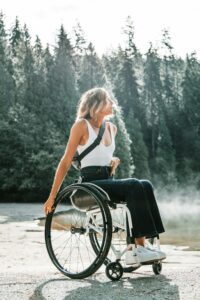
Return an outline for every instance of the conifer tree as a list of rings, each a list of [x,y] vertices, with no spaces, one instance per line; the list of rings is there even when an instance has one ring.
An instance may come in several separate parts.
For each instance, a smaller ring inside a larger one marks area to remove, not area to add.
[[[27,89],[27,85],[25,71],[24,69],[25,55],[26,50],[24,37],[24,33],[19,21],[16,17],[15,23],[11,30],[10,37],[9,42],[10,40],[9,49],[9,55],[12,61],[13,67],[13,73],[12,75],[15,82],[16,90],[16,103],[21,103],[19,104],[25,105],[25,93]]]
[[[199,114],[200,108],[200,93],[199,89],[200,83],[200,63],[196,57],[194,53],[187,57],[186,62],[186,67],[185,74],[183,82],[183,106],[181,112],[182,120],[181,124],[183,129],[182,130],[182,140],[181,149],[183,160],[179,166],[182,179],[183,177],[183,172],[187,172],[190,178],[192,173],[199,174],[200,169],[199,158],[200,144],[199,140],[200,132],[200,118]]]
[[[159,115],[162,110],[163,106],[162,97],[162,85],[160,77],[160,60],[157,54],[155,49],[151,46],[146,56],[145,67],[144,81],[143,94],[143,100],[145,105],[146,111],[146,117],[148,129],[146,133],[145,140],[148,146],[150,153],[150,158],[154,159],[156,155],[157,140],[158,136]]]
[[[119,157],[121,162],[117,170],[116,177],[117,178],[124,178],[131,177],[134,172],[135,167],[134,165],[133,158],[131,154],[131,144],[132,142],[126,128],[125,124],[123,120],[123,114],[120,108],[115,112],[114,116],[113,121],[116,125],[118,129],[116,139],[116,145],[115,156]],[[115,101],[117,102],[116,98]]]
[[[118,67],[118,70],[117,75],[115,79],[114,92],[117,96],[119,100],[119,102],[123,109],[125,116],[128,112],[130,108],[132,108],[136,117],[140,118],[139,113],[140,115],[139,108],[139,97],[137,80],[133,66],[132,60],[129,56],[127,52],[119,49],[119,59],[120,63]]]
[[[134,176],[141,179],[144,178],[148,178],[150,177],[150,173],[148,163],[148,151],[146,146],[144,142],[143,136],[140,123],[137,118],[135,118],[132,110],[131,108],[126,119],[126,124],[129,135],[130,135],[131,143],[130,148],[131,146],[131,154],[134,160],[135,169],[134,172]]]
[[[84,55],[87,48],[87,44],[86,46],[87,41],[85,35],[85,34],[79,22],[74,26],[73,30],[74,40],[74,46],[73,46],[75,53],[75,55],[80,56]]]
[[[175,155],[171,139],[168,128],[167,128],[163,114],[161,114],[159,118],[159,134],[157,140],[157,148],[156,153],[155,164],[153,167],[154,174],[153,172],[154,181],[159,185],[165,184],[164,185],[164,186],[168,185],[173,182],[175,184],[176,180],[175,169]]]
[[[80,69],[78,81],[78,85],[80,93],[84,93],[83,92],[96,86],[101,86],[105,85],[106,81],[106,79],[104,69],[102,64],[99,58],[96,53],[94,46],[90,42],[89,44],[84,55],[82,58],[80,62]]]
[[[57,125],[63,133],[66,133],[74,120],[76,104],[77,102],[77,96],[76,77],[73,62],[73,51],[71,43],[65,30],[63,26],[61,26],[59,35],[58,36],[58,41],[57,46],[55,50],[55,62],[53,67],[50,72],[49,77],[50,82],[49,83],[49,103],[51,111],[52,118]]]
[[[6,118],[9,108],[14,104],[15,96],[15,87],[12,75],[10,72],[11,66],[11,62],[8,57],[7,40],[7,34],[5,29],[3,13],[0,13],[0,114],[1,118]]]

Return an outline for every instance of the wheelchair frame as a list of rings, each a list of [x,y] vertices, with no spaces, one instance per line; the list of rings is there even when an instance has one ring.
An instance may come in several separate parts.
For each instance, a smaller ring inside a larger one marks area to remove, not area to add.
[[[93,274],[104,264],[106,265],[106,275],[112,280],[119,280],[122,276],[124,272],[131,272],[139,268],[142,265],[139,263],[130,267],[122,266],[121,261],[123,256],[128,250],[128,246],[121,250],[117,249],[112,241],[112,237],[117,233],[125,235],[126,231],[126,216],[130,233],[133,227],[131,215],[129,210],[125,204],[116,204],[111,201],[108,194],[100,187],[90,182],[72,184],[60,191],[55,200],[54,209],[51,213],[47,215],[45,226],[45,241],[47,250],[51,260],[58,270],[70,278],[79,279],[85,278]],[[121,209],[124,214],[124,224],[112,219],[112,215],[116,213],[117,209]],[[160,274],[162,267],[161,261],[156,261],[151,263],[155,274]],[[159,235],[156,240],[156,246],[160,250]],[[117,243],[122,243],[123,238],[117,237]],[[153,244],[156,239],[153,238],[148,241]],[[76,194],[80,198],[76,203]],[[132,246],[135,252],[136,247],[134,243]],[[112,258],[114,254],[116,260],[112,261]],[[122,245],[126,244],[126,238]],[[71,201],[72,206],[68,206]]]

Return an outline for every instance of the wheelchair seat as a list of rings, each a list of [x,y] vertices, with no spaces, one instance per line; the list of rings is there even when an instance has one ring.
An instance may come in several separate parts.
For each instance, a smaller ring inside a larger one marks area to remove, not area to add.
[[[73,191],[71,195],[70,194],[70,199],[73,206],[77,209],[81,211],[86,211],[97,208],[98,207],[97,203],[95,199],[95,196],[90,193],[89,194],[87,190],[80,189],[80,185],[79,188],[79,189]],[[108,205],[113,208],[116,208],[116,204],[112,201],[111,200],[109,196],[103,189],[96,185],[88,182],[89,183],[81,183],[81,186],[83,186],[90,189],[92,188],[95,189],[95,193],[97,193],[101,194],[101,195],[106,202],[107,200]]]

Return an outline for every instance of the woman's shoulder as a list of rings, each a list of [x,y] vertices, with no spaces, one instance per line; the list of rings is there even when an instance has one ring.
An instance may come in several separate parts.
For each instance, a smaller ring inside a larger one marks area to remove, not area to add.
[[[71,128],[74,132],[75,129],[75,131],[79,131],[79,130],[83,131],[86,130],[87,127],[86,120],[83,118],[76,120],[73,124]]]

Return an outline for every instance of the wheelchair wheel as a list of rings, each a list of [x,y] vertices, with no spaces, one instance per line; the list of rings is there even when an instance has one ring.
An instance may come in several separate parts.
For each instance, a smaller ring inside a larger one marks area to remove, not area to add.
[[[56,199],[54,207],[55,207],[54,211],[49,214],[46,219],[45,230],[45,240],[48,253],[52,261],[59,271],[70,278],[79,279],[85,278],[93,274],[103,263],[109,250],[112,236],[112,222],[109,208],[105,199],[94,186],[87,186],[87,184],[72,184],[59,193]],[[101,244],[97,253],[91,245],[91,235],[97,235],[101,241]],[[71,198],[75,199],[76,204],[74,207],[71,203]],[[80,202],[76,202],[76,195],[79,195]],[[79,208],[79,203],[81,203],[81,207]],[[83,198],[81,198],[81,194],[83,194]]]
[[[155,275],[157,275],[161,274],[162,270],[162,262],[160,261],[156,262],[155,261],[152,265],[152,268]],[[156,236],[158,237],[148,239],[149,242],[152,246],[155,245],[155,249],[157,245],[156,244],[159,238],[159,236]]]
[[[161,273],[162,269],[162,263],[160,262],[156,262],[152,264],[152,268],[155,275],[159,275]]]
[[[107,277],[113,281],[117,281],[122,277],[123,273],[123,269],[122,265],[118,262],[113,262],[109,263],[106,267],[106,273]]]

